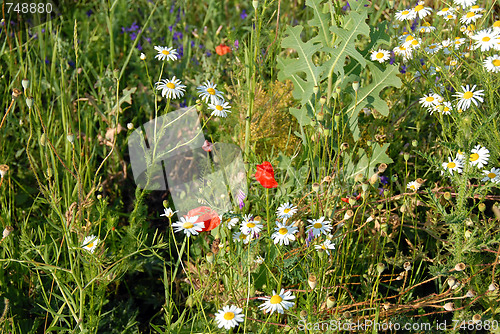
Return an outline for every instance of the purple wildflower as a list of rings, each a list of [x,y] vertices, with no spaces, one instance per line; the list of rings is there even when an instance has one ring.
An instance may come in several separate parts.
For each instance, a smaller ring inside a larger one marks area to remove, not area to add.
[[[246,197],[246,194],[240,189],[238,192],[237,199],[238,197],[239,208],[241,209],[245,206],[244,201]]]
[[[239,49],[239,42],[240,41],[236,40],[235,39],[234,46],[236,50]]]
[[[242,10],[242,13],[240,15],[241,20],[247,19],[245,18],[248,16],[246,12],[246,10]]]
[[[93,12],[90,8],[86,13],[87,17],[90,17],[93,13]]]

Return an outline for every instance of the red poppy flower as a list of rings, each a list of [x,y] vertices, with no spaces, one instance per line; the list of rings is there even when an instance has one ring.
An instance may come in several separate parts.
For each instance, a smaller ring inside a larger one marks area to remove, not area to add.
[[[187,214],[187,216],[199,216],[195,223],[204,222],[204,228],[200,231],[208,231],[212,230],[218,226],[221,221],[218,215],[215,211],[210,208],[205,206],[203,206],[190,210]]]
[[[257,180],[264,188],[276,188],[278,185],[274,177],[274,171],[272,166],[268,161],[264,161],[261,165],[257,165],[257,171],[255,175],[255,176]]]
[[[224,44],[221,44],[216,47],[216,53],[220,56],[222,56],[226,54],[231,52],[231,48],[228,46]]]

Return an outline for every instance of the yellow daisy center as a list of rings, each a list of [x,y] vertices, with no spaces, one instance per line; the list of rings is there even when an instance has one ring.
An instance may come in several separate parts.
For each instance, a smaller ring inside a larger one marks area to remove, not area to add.
[[[492,61],[492,64],[497,67],[500,66],[500,59],[496,59]]]
[[[444,112],[447,112],[451,109],[448,107],[444,106],[443,109]]]
[[[281,303],[283,299],[278,295],[274,295],[270,300],[270,303],[273,304],[277,304]]]
[[[218,111],[222,111],[223,109],[223,107],[221,105],[217,105],[216,108]]]
[[[446,7],[444,8],[440,11],[445,12],[449,11],[449,8]]]
[[[426,99],[426,102],[433,102],[434,101],[434,97],[430,96],[429,95]]]
[[[482,38],[482,41],[484,42],[488,42],[492,39],[490,37],[486,36]]]
[[[429,49],[433,49],[437,47],[437,45],[431,45],[430,44]]]
[[[255,224],[250,222],[250,223],[247,224],[247,227],[250,228],[254,228],[256,225]]]
[[[171,89],[175,89],[176,87],[174,83],[170,82],[166,84],[167,88]]]
[[[416,6],[414,10],[417,12],[423,9],[425,7],[423,5],[419,5],[417,6]]]
[[[500,27],[500,20],[498,20],[493,23],[493,27],[497,27],[496,28]]]
[[[233,312],[226,312],[224,315],[224,319],[230,321],[228,320],[232,320],[235,316]]]
[[[467,93],[466,91],[463,95],[464,100],[465,99],[469,99],[473,97],[473,93],[469,91]]]
[[[292,210],[289,208],[287,208],[283,210],[284,213],[288,213]]]
[[[213,88],[208,88],[207,91],[210,95],[215,95],[215,89]]]
[[[171,53],[167,50],[162,50],[161,53],[165,55],[169,55]]]
[[[472,9],[479,9],[479,6],[477,5],[475,5],[470,8]]]
[[[410,186],[411,191],[412,190],[416,190],[416,188],[414,184],[413,184],[411,185]]]
[[[487,174],[488,177],[492,179],[496,177],[497,175],[494,173],[491,172]]]
[[[381,52],[380,52],[376,54],[376,58],[379,59],[383,58],[384,56],[385,55]]]
[[[474,153],[470,155],[470,161],[475,161],[479,159],[479,155],[476,153]]]
[[[406,37],[405,41],[407,42],[410,41],[414,39],[413,36],[409,35],[410,36]]]
[[[288,232],[287,228],[286,228],[283,227],[279,229],[279,233],[282,235],[284,235],[288,233]]]
[[[326,246],[323,244],[322,243],[321,248],[324,250],[326,250]]]
[[[451,14],[446,17],[449,19],[453,19],[453,15]]]
[[[473,12],[468,12],[466,15],[467,18],[470,18],[474,16],[476,14]]]
[[[456,167],[456,164],[454,162],[450,162],[447,164],[447,168],[452,169]]]
[[[239,236],[240,241],[241,240],[242,240],[246,239],[246,235],[242,234]]]
[[[418,45],[419,44],[418,40],[414,40],[410,43],[413,45]]]
[[[402,46],[399,47],[400,50],[405,51],[406,49],[406,47]]]
[[[190,229],[195,226],[191,223],[189,222],[187,222],[182,225],[184,229]]]
[[[86,247],[88,248],[92,248],[94,243],[93,241],[89,243],[89,245],[88,243]]]
[[[408,15],[409,13],[410,12],[406,10],[401,13],[403,15]]]
[[[426,22],[421,25],[426,26],[428,27],[431,26],[429,22]]]
[[[317,229],[322,228],[323,224],[322,226],[322,223],[316,223],[312,226]]]

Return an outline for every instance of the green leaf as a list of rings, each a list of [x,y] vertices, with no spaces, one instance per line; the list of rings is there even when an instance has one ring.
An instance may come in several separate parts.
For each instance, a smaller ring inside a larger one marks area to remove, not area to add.
[[[311,124],[312,119],[308,115],[308,110],[305,108],[300,109],[294,108],[290,108],[289,110],[290,114],[291,114],[296,118],[298,122],[301,126],[305,126]]]
[[[390,144],[386,143],[381,146],[376,144],[371,157],[368,157],[366,152],[363,148],[358,149],[357,155],[359,158],[358,162],[355,164],[352,157],[346,157],[344,161],[346,161],[346,170],[345,179],[354,178],[357,174],[362,174],[366,177],[370,177],[370,171],[374,168],[379,164],[384,163],[388,164],[394,161],[385,153]]]

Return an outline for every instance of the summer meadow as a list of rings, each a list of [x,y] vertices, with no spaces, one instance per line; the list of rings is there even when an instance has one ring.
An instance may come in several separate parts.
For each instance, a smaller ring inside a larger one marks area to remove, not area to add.
[[[180,0],[24,1],[3,2],[0,30],[0,184],[0,325],[1,333],[397,333],[500,333],[500,6],[497,0],[306,0],[200,1]]]

